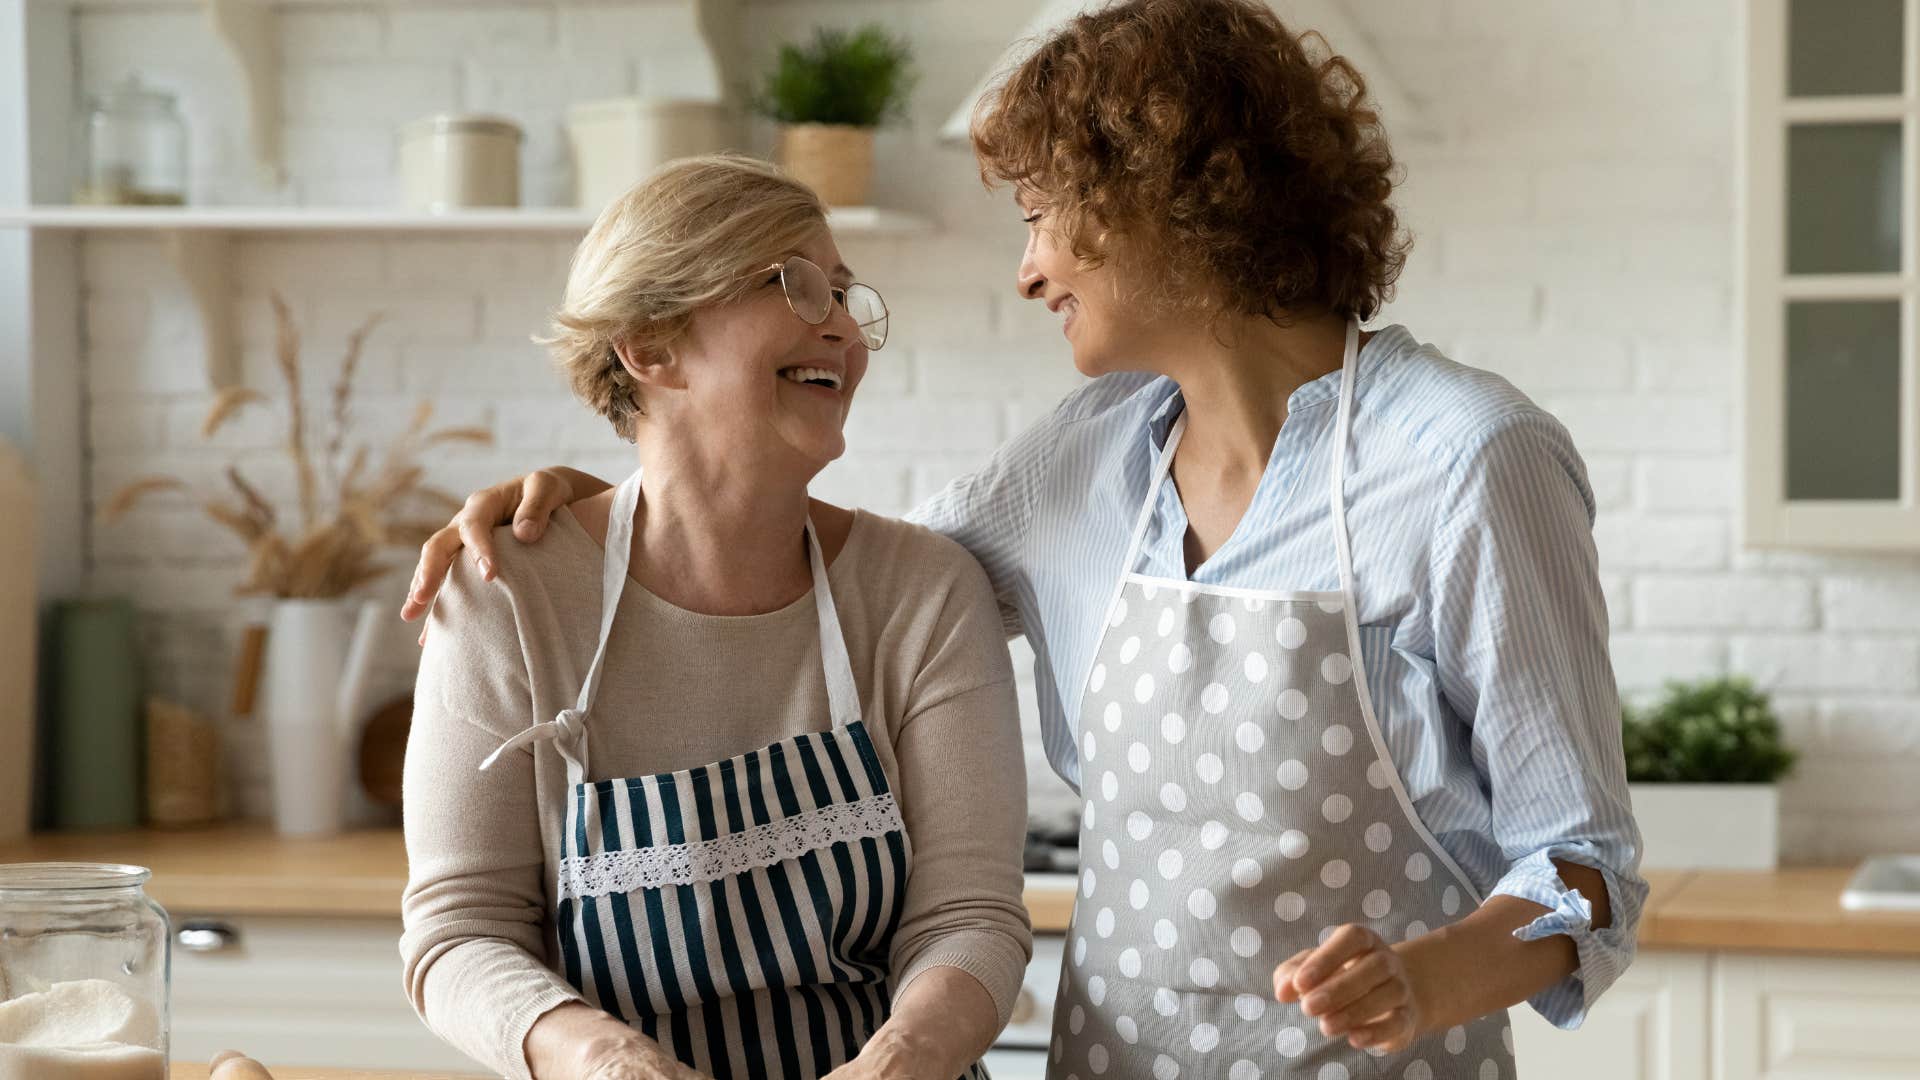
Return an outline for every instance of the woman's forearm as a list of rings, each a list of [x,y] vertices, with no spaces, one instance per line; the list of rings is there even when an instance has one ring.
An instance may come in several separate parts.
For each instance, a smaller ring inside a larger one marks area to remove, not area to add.
[[[890,1080],[948,1080],[962,1073],[987,1050],[1000,1030],[998,1012],[989,992],[976,978],[956,967],[932,967],[913,980],[895,1004],[891,1017],[868,1042],[857,1059],[846,1071],[852,1077]]]
[[[1525,1001],[1578,970],[1579,957],[1573,939],[1561,933],[1533,941],[1521,941],[1512,934],[1548,911],[1538,904],[1510,896],[1494,896],[1461,921],[1395,947],[1405,960],[1412,978],[1414,1000],[1419,1003],[1421,1034],[1449,1028]],[[1610,926],[1610,910],[1603,876],[1590,867],[1555,860],[1563,881],[1586,897],[1593,906],[1593,926]]]

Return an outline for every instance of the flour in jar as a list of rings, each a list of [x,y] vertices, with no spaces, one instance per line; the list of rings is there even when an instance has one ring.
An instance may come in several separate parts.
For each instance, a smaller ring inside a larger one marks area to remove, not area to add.
[[[54,984],[47,990],[0,1003],[0,1080],[164,1080],[164,1057],[156,1047],[160,1041],[160,1021],[151,1005],[105,980],[76,980]]]

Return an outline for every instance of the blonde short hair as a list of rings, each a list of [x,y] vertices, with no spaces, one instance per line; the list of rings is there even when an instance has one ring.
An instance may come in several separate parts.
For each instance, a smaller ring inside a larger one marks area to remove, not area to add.
[[[605,207],[574,254],[562,304],[554,314],[552,336],[540,339],[581,400],[609,420],[623,439],[634,440],[641,410],[636,383],[618,360],[614,343],[624,340],[645,351],[663,348],[682,335],[695,310],[742,296],[754,283],[753,273],[809,241],[826,225],[826,209],[813,191],[766,162],[734,153],[690,158],[669,163]]]

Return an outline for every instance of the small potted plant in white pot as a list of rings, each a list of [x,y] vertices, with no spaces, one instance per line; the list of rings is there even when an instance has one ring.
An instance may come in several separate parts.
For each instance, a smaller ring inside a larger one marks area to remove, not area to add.
[[[874,133],[884,123],[903,117],[914,80],[909,46],[872,25],[850,32],[821,28],[807,45],[784,44],[752,103],[756,111],[782,125],[777,160],[791,175],[812,187],[829,206],[865,205],[872,182]]]
[[[1780,726],[1768,696],[1741,677],[1670,684],[1662,698],[1646,710],[1623,709],[1623,740],[1633,808],[1643,833],[1645,868],[1772,869],[1777,863],[1778,780],[1789,772],[1797,755],[1783,743]]]

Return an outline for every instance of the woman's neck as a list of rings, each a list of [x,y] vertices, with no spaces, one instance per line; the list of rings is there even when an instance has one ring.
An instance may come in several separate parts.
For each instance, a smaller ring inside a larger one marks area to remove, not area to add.
[[[1265,319],[1242,319],[1231,325],[1207,329],[1156,351],[1172,359],[1161,369],[1181,387],[1187,424],[1172,466],[1172,475],[1189,523],[1182,547],[1189,574],[1227,543],[1252,501],[1288,414],[1288,400],[1297,388],[1342,366],[1347,321],[1331,314],[1280,325]]]
[[[1287,416],[1289,397],[1301,386],[1342,367],[1347,321],[1337,315],[1325,314],[1282,326],[1265,319],[1239,319],[1218,331],[1201,330],[1179,347],[1164,350],[1171,359],[1160,369],[1180,386],[1188,420],[1178,455],[1210,471],[1261,474]]]
[[[812,582],[804,529],[811,509],[804,478],[742,462],[739,457],[704,457],[680,441],[648,439],[640,502],[634,523],[629,576],[666,601],[691,611],[716,615],[753,615],[778,610],[805,595]]]

